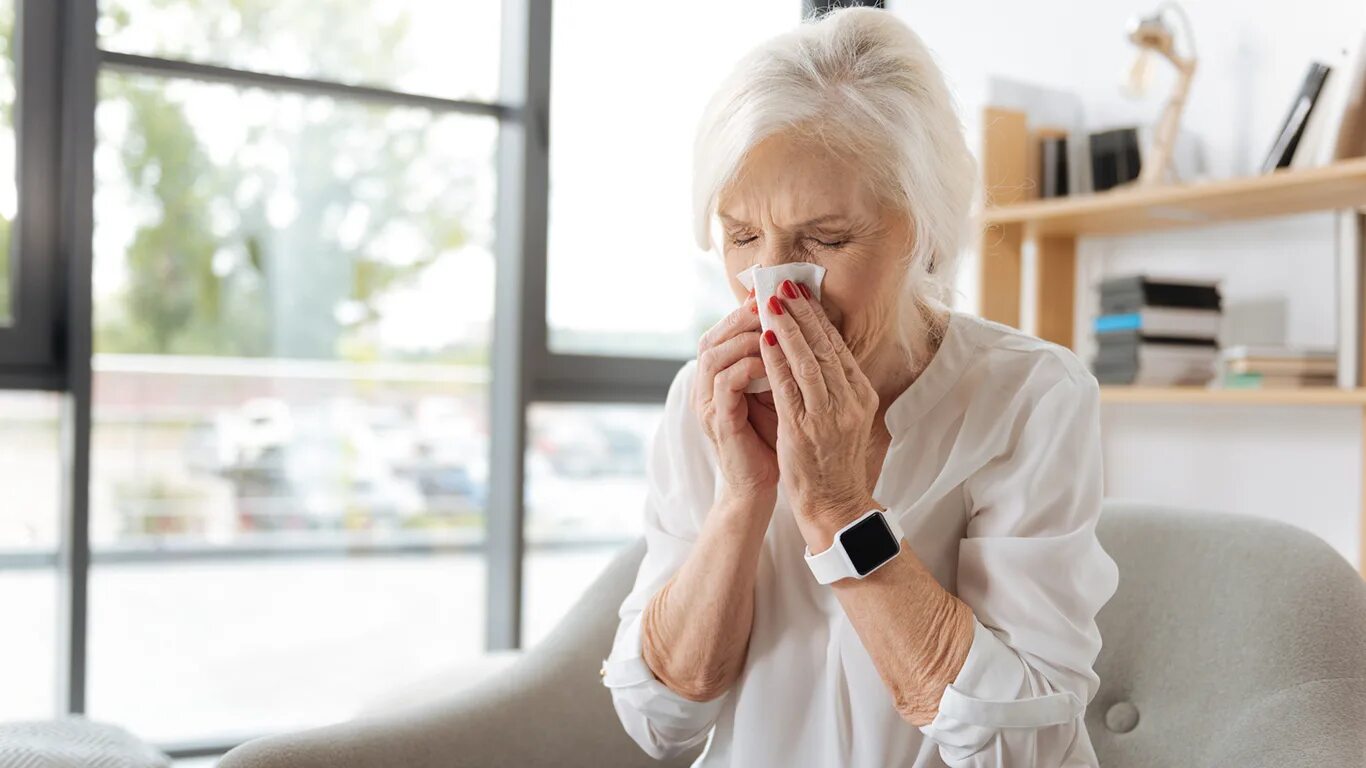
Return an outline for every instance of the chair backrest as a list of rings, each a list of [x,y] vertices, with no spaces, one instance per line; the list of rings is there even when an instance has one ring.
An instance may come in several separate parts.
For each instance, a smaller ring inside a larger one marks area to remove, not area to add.
[[[1170,510],[1112,502],[1107,504],[1098,533],[1103,545],[1119,566],[1119,591],[1098,616],[1104,644],[1097,664],[1102,686],[1087,710],[1088,729],[1102,766],[1118,768],[1183,765],[1210,766],[1366,765],[1366,586],[1347,562],[1319,538],[1286,524],[1244,516]]]
[[[1096,665],[1103,684],[1087,711],[1088,730],[1103,767],[1366,765],[1366,586],[1359,575],[1323,541],[1292,526],[1251,517],[1172,510],[1108,501],[1099,531],[1102,544],[1119,565],[1120,588],[1098,617],[1105,645]],[[620,553],[543,645],[530,654],[556,658],[556,667],[571,657],[580,671],[607,653],[617,621],[616,610],[632,584],[644,547],[638,541]],[[593,730],[580,744],[592,743],[600,764],[647,764],[643,754],[624,738],[605,690],[568,693],[584,704],[575,725]],[[579,671],[574,685],[597,685]],[[670,764],[688,765],[696,753]]]

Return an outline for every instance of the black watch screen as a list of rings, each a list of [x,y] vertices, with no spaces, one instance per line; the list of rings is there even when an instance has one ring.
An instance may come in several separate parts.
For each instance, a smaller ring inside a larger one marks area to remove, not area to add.
[[[895,536],[881,511],[866,517],[852,527],[840,534],[840,541],[851,561],[857,574],[862,577],[896,555],[900,549],[900,542]]]

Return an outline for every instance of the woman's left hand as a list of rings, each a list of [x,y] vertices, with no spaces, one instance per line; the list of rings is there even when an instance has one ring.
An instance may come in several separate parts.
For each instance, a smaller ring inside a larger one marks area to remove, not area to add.
[[[871,430],[878,406],[878,395],[809,288],[785,280],[769,303],[770,329],[761,337],[760,349],[778,412],[777,452],[780,477],[799,522],[833,531],[874,505],[868,474],[868,459]]]

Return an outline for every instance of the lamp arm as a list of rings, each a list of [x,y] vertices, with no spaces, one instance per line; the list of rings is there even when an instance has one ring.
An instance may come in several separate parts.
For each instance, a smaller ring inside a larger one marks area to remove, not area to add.
[[[1169,56],[1178,71],[1178,79],[1155,128],[1150,156],[1143,164],[1139,181],[1144,184],[1158,184],[1163,182],[1171,158],[1179,127],[1181,115],[1185,105],[1196,68],[1196,60]]]

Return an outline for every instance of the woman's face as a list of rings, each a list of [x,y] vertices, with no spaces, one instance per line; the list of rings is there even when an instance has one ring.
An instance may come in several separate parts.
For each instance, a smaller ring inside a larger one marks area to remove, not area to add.
[[[751,151],[732,184],[722,194],[717,208],[723,231],[724,262],[736,300],[742,302],[748,293],[734,276],[753,265],[771,266],[791,262],[812,262],[827,268],[820,303],[860,363],[876,352],[891,331],[913,233],[908,218],[881,204],[866,181],[863,169],[814,142],[777,135],[762,142]]]

